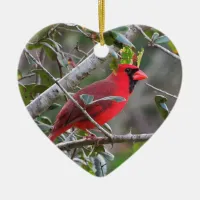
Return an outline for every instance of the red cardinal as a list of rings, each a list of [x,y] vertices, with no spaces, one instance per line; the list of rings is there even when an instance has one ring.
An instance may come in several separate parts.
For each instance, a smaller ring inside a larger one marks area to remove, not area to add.
[[[94,96],[94,101],[105,97],[112,96],[117,96],[124,97],[127,101],[117,102],[110,100],[103,100],[87,106],[86,110],[89,114],[95,121],[101,125],[105,124],[107,122],[116,116],[125,106],[130,96],[134,90],[136,83],[140,80],[146,79],[148,76],[137,67],[133,65],[123,64],[118,66],[117,74],[113,73],[103,80],[94,83],[84,88],[79,91],[73,96],[76,101],[84,108],[84,104],[80,97],[81,94],[85,94]],[[54,126],[49,138],[53,141],[60,135],[69,129],[75,127],[83,130],[90,129],[94,129],[95,125],[88,120],[88,119],[76,105],[69,99],[58,114],[55,121]]]

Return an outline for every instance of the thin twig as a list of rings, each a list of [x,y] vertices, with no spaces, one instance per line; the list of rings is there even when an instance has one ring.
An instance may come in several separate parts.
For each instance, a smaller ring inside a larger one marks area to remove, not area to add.
[[[166,53],[179,60],[180,60],[180,57],[177,55],[173,53],[167,49],[162,46],[158,44],[153,43],[153,42],[145,33],[142,28],[137,25],[134,25],[142,34],[145,38],[146,39],[151,43],[153,44],[150,46],[156,47],[160,49]]]
[[[22,78],[18,79],[18,81],[22,81],[23,79],[30,78],[36,75],[35,73],[31,73],[31,74],[23,76]]]
[[[59,23],[57,24],[48,31],[47,36],[50,37],[50,35],[57,29],[55,28],[59,28],[57,27],[61,24]]]
[[[58,57],[56,60],[58,65],[59,73],[60,78],[64,77],[63,76],[62,67],[58,59]]]
[[[78,30],[79,31],[83,34],[88,38],[90,38],[90,35],[86,33],[82,30],[80,29],[78,25],[75,26]]]
[[[180,57],[177,55],[173,53],[167,49],[162,46],[158,44],[153,44],[153,46],[158,48],[165,52],[166,53],[179,60],[180,60]]]
[[[60,29],[65,30],[71,32],[80,33],[80,31],[78,30],[69,29],[64,27],[57,27],[57,29]]]
[[[83,54],[83,55],[87,57],[88,55],[88,54],[84,52],[84,51],[80,49],[78,41],[77,44],[74,49],[78,52]]]
[[[79,60],[80,61],[76,64],[78,65],[86,58],[88,57],[85,55]],[[91,55],[89,54],[93,51],[94,47],[92,49],[91,48],[87,54],[87,55]]]
[[[91,156],[95,149],[96,145],[93,145],[93,146],[88,156],[89,158]]]
[[[57,144],[57,147],[62,150],[70,150],[74,148],[79,148],[90,145],[95,145],[97,142],[98,139],[98,144],[101,145],[106,144],[117,143],[130,142],[134,142],[145,141],[151,138],[153,134],[151,133],[147,134],[136,134],[118,135],[114,135],[113,139],[112,137],[112,142],[106,137],[99,137],[92,139],[82,139],[74,141],[64,142]]]
[[[79,25],[76,25],[76,28],[84,35],[88,38],[92,39],[92,40],[95,44],[100,43],[96,40],[91,38],[91,36],[86,33],[77,26]]]
[[[29,52],[25,47],[25,51],[36,64],[45,71],[48,76],[54,81],[67,97],[79,108],[92,123],[108,137],[109,137],[111,140],[113,136],[107,131],[100,126],[88,113],[85,109],[81,107],[77,101],[72,97],[58,81],[59,80],[53,77],[55,76],[52,76],[50,72],[45,68],[44,68],[42,64],[37,61]]]
[[[175,95],[169,93],[165,91],[155,87],[155,86],[152,85],[148,83],[146,83],[146,85],[157,91],[158,91],[169,96],[177,99],[178,97]]]

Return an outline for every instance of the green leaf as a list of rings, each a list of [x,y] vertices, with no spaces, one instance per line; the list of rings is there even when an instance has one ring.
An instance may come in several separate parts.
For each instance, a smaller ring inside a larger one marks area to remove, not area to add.
[[[24,103],[25,103],[25,105],[29,104],[29,102],[33,99],[31,95],[30,97],[27,93],[27,90],[25,86],[23,84],[19,83],[19,86],[18,84],[20,92]]]
[[[126,33],[129,29],[129,27],[127,26],[121,26],[123,27],[119,27],[112,30],[112,31],[122,33]]]
[[[84,154],[81,156],[83,156],[85,160],[87,160],[92,157],[96,157],[99,153],[105,152],[105,149],[103,145],[97,145],[99,146],[94,146],[90,148],[92,149],[84,149]],[[85,137],[84,134],[83,137]]]
[[[81,94],[83,95],[80,95],[81,100],[83,101],[85,105],[89,105],[94,99],[94,96],[85,94]]]
[[[31,100],[33,100],[32,90],[35,85],[35,84],[26,85],[20,84],[19,83],[19,87],[22,98],[26,106],[27,105],[29,104]]]
[[[105,43],[109,46],[114,45],[120,48],[122,48],[122,45],[128,46],[134,48],[136,47],[123,35],[117,31],[108,31],[104,33],[104,37]]]
[[[95,174],[96,176],[101,177],[105,176],[107,172],[107,164],[103,156],[99,155],[98,156],[94,158],[94,166],[96,171]]]
[[[145,29],[144,31],[146,35],[150,38],[152,38],[153,34],[156,32],[157,32],[159,31],[151,28],[147,28],[149,29]]]
[[[81,167],[91,174],[94,175],[95,175],[95,173],[93,169],[93,163],[91,162],[87,162],[87,164],[86,165],[82,164]]]
[[[169,41],[168,44],[168,45],[173,53],[177,54],[178,56],[178,52],[175,46],[172,42],[173,41]]]
[[[77,164],[87,166],[87,163],[83,160],[79,158],[74,158],[73,161],[75,161]]]
[[[127,100],[123,97],[117,96],[109,96],[107,97],[106,97],[93,101],[88,104],[90,104],[97,103],[95,102],[102,101],[111,100],[117,102],[122,102]]]
[[[61,105],[56,103],[53,103],[49,108],[49,110],[53,110],[61,107]]]
[[[31,91],[33,96],[35,96],[36,94],[40,94],[43,93],[47,88],[48,90],[48,87],[44,85],[35,85],[32,90],[33,91]]]
[[[40,42],[43,46],[43,48],[46,54],[50,59],[55,60],[56,60],[57,56],[57,51],[49,44],[45,42]]]
[[[77,164],[78,164],[84,169],[88,172],[93,175],[95,175],[95,171],[93,162],[92,161],[92,157],[90,160],[88,157],[85,153],[84,151],[86,150],[84,149],[85,150],[81,149],[83,150],[78,153],[79,155],[79,159],[83,160],[83,162],[79,161],[81,162],[77,162]]]
[[[135,46],[123,35],[117,32],[112,31],[113,36],[117,42],[118,42],[126,46],[127,46],[135,48]]]
[[[47,87],[43,85],[37,85],[34,83],[26,85],[20,84],[19,83],[19,87],[22,98],[26,106],[27,105],[31,102],[31,99],[32,101],[35,97],[35,95],[39,93],[39,94],[43,92],[47,89]]]
[[[137,61],[137,65],[139,69],[141,62],[144,52],[144,48],[142,48],[141,51],[138,52]]]
[[[154,32],[151,39],[152,39],[153,43],[159,36],[159,33],[158,32]]]
[[[26,46],[27,49],[29,50],[36,49],[42,47],[42,44],[39,43],[41,40],[47,38],[48,34],[49,31],[55,26],[57,25],[55,24],[56,25],[51,25],[47,27],[46,27],[41,30],[31,38]]]
[[[133,62],[133,57],[134,53],[133,50],[129,47],[124,47],[121,51],[121,58],[120,63],[123,64],[132,64]]]
[[[94,152],[98,153],[97,154],[101,152],[105,152],[104,146],[103,145],[99,145],[95,147]]]
[[[80,129],[79,128],[77,135],[79,136],[77,136],[79,139],[84,137],[88,135],[86,132]]]
[[[161,95],[157,95],[156,97],[155,95],[155,100],[158,110],[163,118],[166,119],[166,118],[169,114],[169,110],[166,104],[167,100],[167,98]]]
[[[29,53],[28,55],[25,51],[24,53],[26,58],[28,62],[28,64],[32,66],[36,64],[33,59],[29,56]]]
[[[60,52],[61,49],[59,48],[62,48],[62,45],[50,38],[46,38],[48,39],[44,40],[45,43],[45,41],[56,48],[56,51]]]
[[[110,69],[114,72],[112,73],[116,74],[118,67],[118,62],[116,58],[113,58],[110,64],[109,63]]]
[[[38,120],[45,124],[52,125],[52,121],[50,120],[51,119],[46,116],[41,116],[37,118],[39,119]]]
[[[105,148],[105,151],[100,153],[106,160],[113,161],[115,157],[114,155],[107,150]]]
[[[166,43],[170,41],[168,37],[166,36],[162,36],[158,38],[155,40],[156,45],[157,44],[161,44]]]
[[[109,46],[113,45],[115,41],[115,39],[111,31],[106,32],[104,33],[104,37],[105,43]]]
[[[42,44],[38,43],[33,43],[29,42],[26,46],[27,49],[30,50],[37,49],[42,47]]]
[[[35,120],[36,123],[41,130],[45,133],[50,133],[48,132],[52,129],[52,125],[50,125],[43,123],[40,121]]]
[[[30,72],[38,74],[40,77],[42,86],[43,85],[45,85],[49,87],[54,84],[54,82],[49,76],[43,69],[37,69],[33,70]]]
[[[86,149],[82,149],[79,153],[80,154],[80,158],[88,162],[90,161],[90,158],[88,156],[90,152],[90,151]]]
[[[105,128],[111,133],[112,133],[112,129],[109,124],[106,123],[102,126]]]
[[[67,68],[68,64],[68,61],[65,56],[61,53],[57,53],[57,59],[61,66]]]
[[[111,48],[109,48],[109,52],[114,58],[118,59],[118,54]]]

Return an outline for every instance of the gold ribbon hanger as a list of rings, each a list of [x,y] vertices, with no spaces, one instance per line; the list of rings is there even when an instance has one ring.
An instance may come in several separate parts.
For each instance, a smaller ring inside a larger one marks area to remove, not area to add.
[[[100,43],[102,47],[105,43],[104,37],[105,23],[105,0],[98,0],[98,9],[99,25],[99,29]]]

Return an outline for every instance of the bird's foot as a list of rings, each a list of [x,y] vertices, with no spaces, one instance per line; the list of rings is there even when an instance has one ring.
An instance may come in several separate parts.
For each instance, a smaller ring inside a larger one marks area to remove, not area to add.
[[[84,137],[88,140],[92,140],[97,139],[96,135],[91,133],[88,133],[88,136]]]
[[[100,144],[100,140],[101,142],[102,138],[99,138],[94,134],[89,131],[89,133],[87,130],[88,136],[85,137],[87,141],[88,140],[93,140],[95,142],[95,146],[99,146]]]

